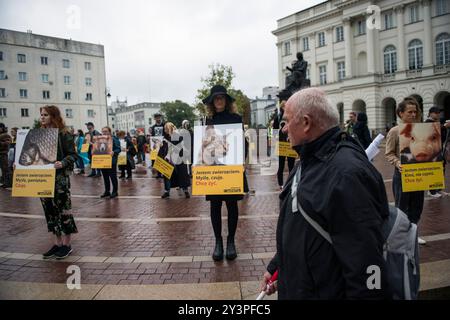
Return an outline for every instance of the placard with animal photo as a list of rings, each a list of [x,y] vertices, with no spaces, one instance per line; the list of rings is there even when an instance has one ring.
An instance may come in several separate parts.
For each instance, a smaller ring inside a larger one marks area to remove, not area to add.
[[[49,128],[45,129],[21,129],[17,132],[15,164],[16,168],[14,172],[12,197],[53,197],[55,178],[55,173],[54,164],[57,159],[58,137],[58,129]]]
[[[242,165],[244,161],[243,132],[242,124],[228,124],[224,125],[194,126],[194,165],[210,166],[219,165]]]
[[[243,170],[244,154],[243,131],[242,124],[226,124],[228,125],[200,126],[194,127],[194,159],[192,191],[192,195],[222,195],[243,194]]]
[[[99,135],[101,136],[94,136],[93,139],[92,158],[92,162],[91,167],[94,169],[108,169],[112,167],[112,140],[111,136]]]
[[[433,122],[431,123],[413,123],[399,125],[399,134],[400,156],[402,167],[402,187],[404,192],[444,189],[443,159],[442,153],[441,131],[439,122]]]

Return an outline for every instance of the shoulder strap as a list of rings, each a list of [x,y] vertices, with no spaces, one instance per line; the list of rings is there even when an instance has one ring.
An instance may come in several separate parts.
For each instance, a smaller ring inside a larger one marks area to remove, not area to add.
[[[314,220],[305,212],[297,198],[297,192],[298,184],[301,178],[301,165],[299,165],[293,181],[291,190],[292,202],[292,213],[299,211],[308,223],[325,239],[332,245],[332,240],[330,234],[326,231]]]

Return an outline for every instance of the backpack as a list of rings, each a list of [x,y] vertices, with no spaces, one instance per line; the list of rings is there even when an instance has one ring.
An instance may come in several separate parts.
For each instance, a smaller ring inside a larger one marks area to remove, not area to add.
[[[410,222],[406,214],[401,210],[393,206],[389,206],[389,215],[383,222],[382,228],[383,240],[383,256],[386,263],[387,279],[391,296],[395,300],[416,300],[418,295],[420,280],[420,276],[418,246],[418,238],[417,225]],[[308,223],[324,238],[332,245],[332,240],[330,234],[326,231],[314,220],[306,213],[297,199],[297,189],[301,176],[301,165],[299,165],[294,177],[291,190],[292,204],[292,212],[299,211]]]

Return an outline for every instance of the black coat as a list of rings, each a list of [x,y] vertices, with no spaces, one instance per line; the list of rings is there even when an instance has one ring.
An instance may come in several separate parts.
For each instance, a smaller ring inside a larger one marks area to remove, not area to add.
[[[242,118],[239,114],[231,113],[227,111],[224,111],[219,113],[215,113],[213,117],[207,118],[206,125],[216,125],[231,124],[242,123]],[[243,195],[207,195],[206,198],[207,201],[219,200],[222,201],[237,201],[243,199]],[[243,176],[243,181],[244,179],[245,173]]]
[[[353,132],[357,137],[362,146],[366,149],[368,148],[372,141],[369,130],[367,124],[368,123],[361,122],[357,122],[353,127]]]
[[[328,131],[318,139],[299,148],[295,148],[302,157],[292,172],[280,197],[281,208],[277,229],[277,253],[266,269],[271,273],[278,269],[278,299],[377,299],[387,297],[387,287],[382,247],[383,243],[381,228],[383,220],[389,215],[388,202],[382,176],[369,161],[364,151],[355,140],[347,136],[348,141],[338,144],[341,140],[341,131],[336,127]],[[311,218],[321,225],[331,236],[334,245],[329,244],[303,217],[299,212],[293,213],[291,209],[292,201],[291,193],[292,179],[300,164],[303,169],[297,192],[298,201]],[[367,268],[373,265],[379,266],[381,271],[381,290],[369,290],[366,283],[369,276],[366,272]]]

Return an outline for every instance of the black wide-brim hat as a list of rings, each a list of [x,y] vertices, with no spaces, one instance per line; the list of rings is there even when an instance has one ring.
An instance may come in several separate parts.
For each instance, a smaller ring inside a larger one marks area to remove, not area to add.
[[[209,105],[213,105],[214,98],[219,95],[221,95],[225,96],[228,101],[231,102],[235,101],[236,100],[227,93],[227,89],[224,86],[220,85],[216,85],[211,88],[209,96],[208,96],[202,100],[203,103]]]

